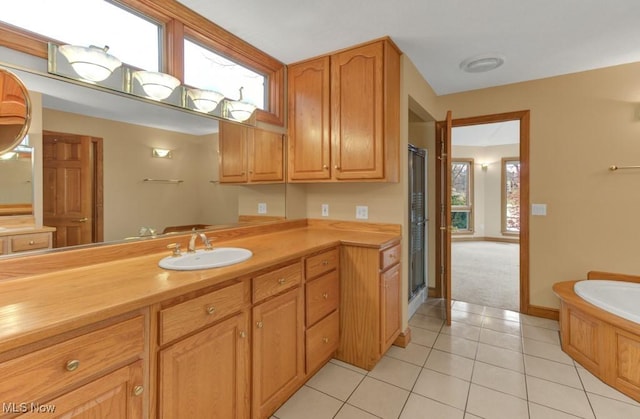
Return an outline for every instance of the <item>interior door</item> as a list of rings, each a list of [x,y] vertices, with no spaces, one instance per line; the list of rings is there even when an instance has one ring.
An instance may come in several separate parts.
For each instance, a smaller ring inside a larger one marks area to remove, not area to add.
[[[94,183],[92,143],[92,137],[71,134],[49,133],[43,133],[43,220],[45,225],[55,227],[56,231],[54,235],[54,247],[61,247],[92,243],[94,239]]]
[[[441,279],[444,293],[446,320],[446,325],[451,325],[451,307],[452,303],[451,280],[451,238],[452,234],[451,221],[451,161],[450,157],[451,149],[452,113],[448,110],[445,123],[439,131],[439,147],[440,177],[441,211],[440,218],[441,250],[440,254],[441,274]]]

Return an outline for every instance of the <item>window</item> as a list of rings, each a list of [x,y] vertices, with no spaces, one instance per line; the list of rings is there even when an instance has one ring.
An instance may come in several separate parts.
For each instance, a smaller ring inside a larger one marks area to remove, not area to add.
[[[193,87],[221,92],[227,98],[235,100],[239,98],[239,89],[243,88],[243,100],[254,105],[260,109],[265,109],[265,95],[266,77],[228,59],[186,38],[184,44],[184,83]]]
[[[502,230],[504,234],[519,234],[520,230],[520,162],[518,158],[502,158]]]
[[[473,202],[473,159],[453,159],[451,165],[451,188],[452,224],[455,232],[465,232],[469,233],[473,231],[473,214],[472,210]]]
[[[110,53],[129,65],[146,70],[159,71],[161,67],[162,25],[138,14],[108,1],[98,0],[63,0],[59,1],[43,0],[22,0],[11,2],[11,7],[4,7],[0,19],[7,23],[64,43],[87,46],[92,45],[101,47],[108,45]]]

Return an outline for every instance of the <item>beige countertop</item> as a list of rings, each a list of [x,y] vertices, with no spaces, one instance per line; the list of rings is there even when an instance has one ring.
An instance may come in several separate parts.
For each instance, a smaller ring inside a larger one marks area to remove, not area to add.
[[[151,305],[176,296],[217,284],[258,271],[264,268],[340,244],[384,248],[396,242],[401,238],[398,234],[357,231],[316,227],[303,227],[268,233],[215,241],[214,246],[244,247],[254,252],[251,259],[235,265],[212,269],[192,271],[173,271],[160,268],[157,261],[171,253],[165,251],[67,269],[63,266],[51,272],[21,277],[0,282],[0,352],[39,340],[101,320]]]

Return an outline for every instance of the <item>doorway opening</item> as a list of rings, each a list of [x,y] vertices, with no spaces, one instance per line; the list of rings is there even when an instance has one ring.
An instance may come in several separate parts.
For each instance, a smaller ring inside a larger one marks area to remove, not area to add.
[[[527,313],[529,306],[529,220],[528,216],[529,198],[529,111],[515,112],[451,120],[451,149],[447,160],[451,174],[451,202],[442,202],[442,191],[436,191],[437,206],[450,206],[451,218],[449,224],[452,238],[446,250],[442,239],[438,238],[435,251],[440,255],[448,253],[451,257],[451,285],[449,291],[453,299],[483,305]],[[434,290],[429,293],[437,297],[446,294],[446,281],[438,281]],[[441,165],[443,160],[436,163]]]
[[[43,220],[45,225],[57,228],[53,235],[53,247],[63,247],[94,243],[103,241],[103,138],[46,131],[43,134]]]

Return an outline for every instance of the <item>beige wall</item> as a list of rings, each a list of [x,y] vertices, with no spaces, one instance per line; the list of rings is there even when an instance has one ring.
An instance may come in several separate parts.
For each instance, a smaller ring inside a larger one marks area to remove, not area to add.
[[[473,176],[474,180],[473,189],[474,200],[473,205],[474,229],[473,234],[461,234],[465,237],[483,237],[502,238],[502,211],[501,204],[502,200],[501,191],[502,186],[501,173],[501,159],[505,157],[517,157],[519,153],[519,144],[480,147],[476,146],[452,146],[452,158],[470,158],[474,160]],[[481,166],[484,162],[487,166],[487,170],[482,170]]]
[[[640,171],[609,172],[608,165],[640,165],[640,62],[598,70],[439,97],[437,115],[441,118],[448,109],[452,110],[455,118],[529,109],[531,114],[530,176],[531,202],[547,204],[547,216],[532,216],[530,222],[530,301],[532,305],[557,308],[560,304],[550,288],[555,282],[583,278],[588,270],[602,270],[640,275],[637,239],[640,235],[640,225],[636,221],[637,210],[640,206]]]

